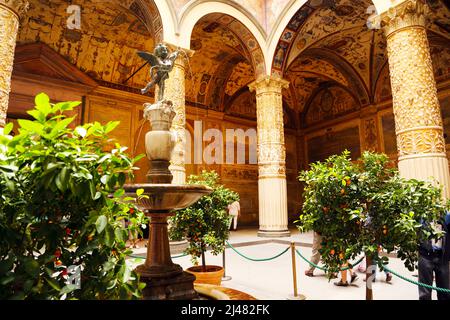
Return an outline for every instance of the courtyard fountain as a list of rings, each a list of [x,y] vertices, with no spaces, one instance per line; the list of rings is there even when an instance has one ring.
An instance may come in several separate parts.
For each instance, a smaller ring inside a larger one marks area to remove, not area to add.
[[[138,54],[151,65],[150,73],[151,81],[141,93],[147,92],[153,85],[158,85],[159,90],[157,100],[154,104],[144,103],[144,118],[150,122],[151,130],[145,135],[145,144],[147,157],[150,163],[150,167],[147,177],[148,183],[140,184],[128,184],[124,186],[127,196],[135,196],[138,189],[144,189],[143,196],[137,199],[137,205],[150,219],[150,229],[145,263],[135,268],[142,282],[146,283],[146,287],[143,292],[143,298],[151,300],[193,299],[199,297],[194,287],[195,276],[182,270],[181,266],[173,263],[170,252],[167,218],[173,215],[174,210],[183,209],[193,204],[203,196],[213,192],[210,188],[200,185],[179,185],[171,184],[173,177],[169,169],[171,155],[175,145],[176,138],[174,133],[170,131],[172,121],[176,114],[171,101],[164,99],[164,82],[167,78],[178,55],[177,51],[169,55],[166,45],[158,44],[155,49],[155,53],[139,52]]]

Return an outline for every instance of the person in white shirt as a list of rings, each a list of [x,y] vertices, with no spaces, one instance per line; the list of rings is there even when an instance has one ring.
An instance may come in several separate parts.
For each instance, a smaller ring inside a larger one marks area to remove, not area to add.
[[[233,229],[231,230],[236,230],[237,228],[238,217],[240,213],[240,205],[238,201],[236,201],[228,205],[228,213],[232,216],[233,222]],[[230,229],[231,227],[231,222],[230,224]]]

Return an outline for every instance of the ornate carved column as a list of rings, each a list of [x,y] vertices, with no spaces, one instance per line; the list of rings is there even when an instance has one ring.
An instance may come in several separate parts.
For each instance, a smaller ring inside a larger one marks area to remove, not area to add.
[[[434,181],[443,187],[443,199],[449,199],[450,183],[448,161],[446,154],[443,132],[443,123],[439,103],[426,30],[427,16],[429,9],[424,0],[407,0],[379,16],[387,39],[387,46],[389,62],[397,140],[399,156],[399,171],[403,177]]]
[[[259,195],[259,222],[260,228],[257,236],[266,237],[278,237],[289,236],[288,226],[287,193],[285,159],[285,152],[284,129],[282,99],[282,89],[289,87],[289,82],[282,79],[268,76],[259,79],[249,85],[250,91],[256,91],[257,109],[258,153],[259,179],[258,181]]]
[[[172,101],[176,112],[176,115],[172,123],[171,131],[176,132],[177,136],[176,144],[172,155],[171,164],[169,168],[173,176],[172,184],[184,184],[186,181],[185,158],[186,139],[185,130],[186,119],[185,96],[185,73],[188,66],[188,61],[187,59],[193,55],[194,51],[187,49],[180,49],[182,51],[175,62],[174,68],[169,75],[169,79],[166,81],[165,98]],[[177,47],[167,44],[171,50],[176,50]]]
[[[28,2],[25,0],[0,0],[0,128],[5,126],[9,98],[9,94],[11,89],[11,77],[12,73],[15,49],[20,17],[28,8]]]

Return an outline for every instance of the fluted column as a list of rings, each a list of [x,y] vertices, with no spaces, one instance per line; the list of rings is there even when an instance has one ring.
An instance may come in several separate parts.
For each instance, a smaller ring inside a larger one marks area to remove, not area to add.
[[[28,7],[28,2],[25,0],[0,0],[0,128],[4,127],[6,121],[9,97],[9,95],[11,88],[11,79],[16,41],[19,25],[20,16],[25,12]]]
[[[440,109],[426,29],[427,16],[429,9],[426,3],[421,0],[407,0],[385,12],[379,17],[387,39],[387,46],[392,90],[393,102],[399,158],[399,170],[402,177],[433,181],[442,187],[444,200],[449,198],[450,184],[448,161],[446,154],[443,132],[443,123]]]
[[[259,79],[249,85],[250,91],[256,91],[257,109],[258,153],[258,159],[259,175],[258,180],[259,212],[259,229],[258,236],[265,237],[278,237],[289,236],[288,225],[287,196],[287,186],[286,181],[284,128],[282,98],[282,89],[288,87],[289,82],[279,78],[267,76]]]
[[[186,121],[185,94],[185,75],[188,64],[188,58],[193,55],[193,51],[186,49],[178,49],[182,51],[175,62],[174,68],[169,75],[169,79],[166,80],[165,98],[172,101],[176,115],[172,123],[171,131],[176,133],[177,139],[171,160],[171,164],[169,168],[173,176],[172,184],[184,184],[186,180],[185,159],[186,137],[185,133]],[[176,50],[177,48],[169,44],[168,45],[172,50]]]

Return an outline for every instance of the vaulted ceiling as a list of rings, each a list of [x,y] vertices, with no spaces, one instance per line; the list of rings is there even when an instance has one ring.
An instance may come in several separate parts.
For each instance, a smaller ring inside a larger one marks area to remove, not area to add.
[[[67,0],[29,0],[30,6],[19,31],[18,44],[41,42],[45,43],[81,70],[97,81],[118,84],[124,84],[126,79],[144,62],[136,54],[136,50],[153,50],[155,42],[155,33],[160,32],[161,24],[158,20],[152,0],[120,1],[90,0],[92,1],[74,0],[70,4],[79,5],[82,11],[81,30],[72,30],[67,28],[67,21],[69,16],[67,12]],[[145,86],[148,76],[148,67],[146,72],[142,71],[125,84],[137,88]],[[139,3],[146,4],[145,10]]]
[[[199,104],[214,110],[222,111],[227,101],[237,92],[255,79],[255,71],[263,66],[263,60],[261,50],[250,32],[239,22],[230,16],[222,14],[210,14],[201,19],[194,28],[191,39],[191,47],[195,52],[189,63],[187,70],[186,95],[188,100]]]
[[[357,98],[356,103],[361,107],[388,98],[390,94],[386,42],[382,30],[368,28],[367,20],[371,13],[366,10],[372,4],[371,0],[309,0],[297,13],[292,19],[284,31],[277,47],[273,62],[273,72],[290,80],[291,84],[290,88],[285,94],[285,98],[296,111],[301,112],[308,108],[308,104],[314,102],[314,96],[318,94],[326,87],[342,87]],[[450,12],[448,6],[442,0],[428,0],[429,5],[432,11],[432,17],[428,32],[435,70],[436,78],[445,78],[450,72],[448,66],[450,59]]]

